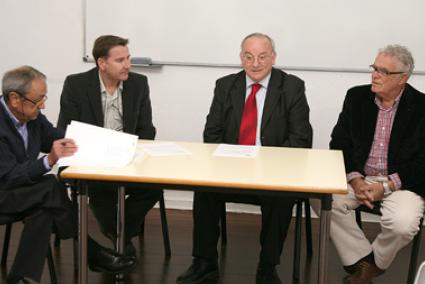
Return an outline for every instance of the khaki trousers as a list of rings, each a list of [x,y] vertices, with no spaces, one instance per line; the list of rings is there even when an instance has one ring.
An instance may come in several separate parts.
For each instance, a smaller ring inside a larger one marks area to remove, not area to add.
[[[361,205],[356,198],[352,187],[348,183],[348,195],[333,195],[333,199],[331,215],[331,229],[330,227],[331,238],[336,248],[344,266],[352,265],[365,256],[369,254],[373,251],[376,265],[380,268],[384,270],[388,268],[394,259],[398,251],[410,242],[419,231],[420,221],[423,215],[424,209],[424,201],[419,195],[407,190],[398,190],[387,196],[382,199],[381,208],[382,217],[380,219],[381,231],[371,244],[364,233],[358,226],[355,219],[354,210]],[[364,181],[371,183],[382,181],[382,177],[371,177],[367,176]],[[320,208],[320,203],[313,202],[312,207],[318,213]]]

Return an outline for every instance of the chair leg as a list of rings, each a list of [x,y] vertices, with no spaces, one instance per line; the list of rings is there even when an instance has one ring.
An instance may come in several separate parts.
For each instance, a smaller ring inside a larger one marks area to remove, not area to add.
[[[58,284],[57,279],[54,262],[53,260],[53,256],[51,248],[49,243],[49,245],[47,257],[49,271],[50,275],[50,279],[52,284]]]
[[[416,271],[418,255],[420,247],[421,238],[423,223],[423,217],[420,222],[420,228],[413,240],[409,268],[408,273],[407,284],[413,284],[414,282]]]
[[[8,223],[10,224],[6,224],[5,236],[3,244],[2,257],[1,261],[1,265],[2,267],[6,266],[8,253],[10,240],[11,233],[12,227],[12,223]]]
[[[308,256],[312,256],[313,252],[312,235],[311,214],[311,210],[310,206],[309,199],[306,199],[302,201],[304,201],[305,219],[306,240],[307,254]]]
[[[362,228],[362,224],[361,215],[361,211],[359,210],[355,210],[355,214],[356,222],[358,225],[361,230]]]
[[[59,247],[60,249],[60,237],[59,239],[58,235],[55,234],[54,243],[54,248],[58,249]]]
[[[221,241],[222,245],[226,245],[227,243],[227,230],[226,213],[226,206],[225,202],[223,202],[220,219],[221,238]]]
[[[297,199],[296,204],[296,213],[295,234],[294,249],[293,270],[293,279],[295,280],[299,280],[300,274],[300,261],[301,239],[301,230],[302,208],[302,201]]]
[[[162,229],[163,235],[163,239],[165,251],[165,255],[167,256],[171,256],[171,252],[169,236],[167,219],[166,214],[165,207],[164,196],[162,195],[159,201],[160,212],[161,218]]]

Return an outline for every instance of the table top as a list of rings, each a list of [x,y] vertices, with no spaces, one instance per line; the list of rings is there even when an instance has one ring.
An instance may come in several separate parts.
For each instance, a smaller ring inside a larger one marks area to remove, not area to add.
[[[63,178],[70,179],[95,180],[117,182],[131,182],[178,185],[252,189],[259,190],[343,194],[347,194],[347,185],[342,151],[319,149],[311,149],[276,147],[260,147],[256,157],[250,158],[221,157],[212,155],[218,144],[193,143],[189,142],[173,142],[193,153],[189,155],[161,156],[151,156],[145,153],[136,156],[130,164],[122,168],[95,168],[71,166],[60,173]],[[155,141],[140,140],[139,143],[155,143]]]

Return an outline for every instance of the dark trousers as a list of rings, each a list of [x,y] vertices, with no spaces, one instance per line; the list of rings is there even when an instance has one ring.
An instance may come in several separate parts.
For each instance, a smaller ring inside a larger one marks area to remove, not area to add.
[[[89,183],[88,193],[90,200],[89,204],[99,224],[103,234],[112,240],[115,240],[117,224],[117,201],[118,197],[117,186],[107,183],[97,182]],[[150,209],[158,202],[162,194],[162,190],[147,189],[132,187],[126,187],[125,212],[125,243],[129,243],[133,237],[137,236],[140,232],[141,225],[144,221],[145,216]]]
[[[260,265],[276,265],[280,263],[280,257],[292,215],[292,210],[294,203],[294,199],[270,196],[214,193],[200,192],[195,192],[194,196],[193,215],[194,224],[193,235],[193,256],[212,260],[216,260],[218,256],[217,249],[217,244],[219,236],[219,221],[223,202],[230,202],[256,204],[261,205],[262,219],[262,224],[260,236],[261,251],[260,256]]]
[[[66,189],[62,184],[57,181],[55,176],[51,175],[46,175],[32,185],[8,189],[0,191],[0,213],[1,219],[17,220],[22,219],[24,222],[24,227],[16,255],[11,269],[9,274],[30,278],[38,282],[40,281],[48,249],[51,232],[53,228],[60,238],[64,239],[74,237],[77,232],[77,212],[73,207],[67,195]]]

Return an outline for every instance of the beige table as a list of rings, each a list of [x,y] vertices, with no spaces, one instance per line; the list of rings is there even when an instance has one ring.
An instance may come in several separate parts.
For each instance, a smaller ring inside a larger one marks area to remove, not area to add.
[[[119,184],[118,245],[119,252],[123,250],[124,186],[128,183],[137,183],[142,184],[148,188],[208,191],[251,194],[269,194],[302,197],[319,198],[322,203],[322,208],[320,224],[320,231],[318,283],[327,283],[326,275],[329,237],[331,198],[332,194],[347,194],[347,187],[342,152],[329,150],[285,148],[277,147],[261,147],[255,158],[243,158],[217,157],[212,155],[218,144],[210,144],[178,142],[177,144],[190,151],[192,155],[176,156],[151,156],[144,154],[138,155],[132,163],[123,168],[95,168],[69,167],[61,173],[62,178],[80,180],[79,210],[80,215],[79,248],[80,267],[79,272],[79,283],[87,283],[87,257],[86,253],[87,239],[87,199],[86,182],[92,180],[113,182]],[[146,140],[139,143],[152,143]]]

